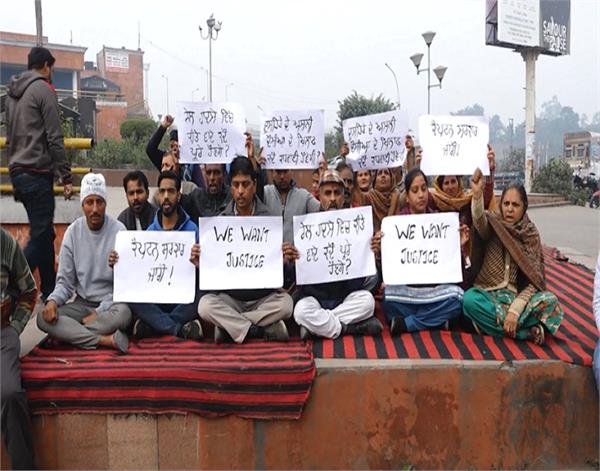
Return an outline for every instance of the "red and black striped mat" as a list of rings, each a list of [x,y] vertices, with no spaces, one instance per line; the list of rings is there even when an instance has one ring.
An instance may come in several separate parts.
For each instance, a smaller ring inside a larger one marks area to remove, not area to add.
[[[598,333],[592,313],[593,281],[593,273],[581,266],[567,262],[558,261],[559,254],[555,249],[545,248],[545,257],[547,288],[557,295],[564,310],[565,316],[556,336],[546,335],[546,344],[540,347],[529,341],[515,341],[509,338],[496,338],[488,336],[468,333],[455,329],[448,331],[432,330],[392,337],[386,328],[381,336],[373,337],[357,337],[347,336],[333,340],[314,340],[313,351],[316,358],[379,359],[441,359],[496,360],[554,359],[580,365],[591,365],[594,348],[598,339]],[[376,313],[383,322],[383,314],[380,307]]]
[[[82,413],[195,413],[207,416],[215,416],[231,414],[252,418],[285,418],[298,419],[308,398],[315,373],[315,367],[310,347],[302,342],[276,343],[254,342],[241,345],[215,345],[208,342],[178,341],[171,336],[155,339],[148,339],[131,344],[129,355],[121,355],[106,349],[84,351],[68,347],[48,349],[36,348],[22,360],[23,379],[31,411],[38,414],[74,412]]]

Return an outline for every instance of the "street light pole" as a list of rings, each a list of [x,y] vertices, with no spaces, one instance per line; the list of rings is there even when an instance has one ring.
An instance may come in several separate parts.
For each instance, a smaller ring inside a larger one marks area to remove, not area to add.
[[[422,34],[427,46],[427,68],[421,69],[419,67],[424,54],[419,53],[413,54],[410,58],[417,70],[417,75],[427,70],[427,111],[430,115],[430,89],[437,87],[441,88],[442,80],[447,69],[447,67],[439,66],[434,69],[433,70],[439,82],[438,84],[431,85],[430,72],[431,72],[430,53],[430,47],[434,38],[436,33],[431,31],[429,31]]]
[[[400,103],[400,97],[398,83],[397,77],[395,73],[386,61],[385,65],[390,71],[392,74],[394,78],[396,87],[397,97],[398,110],[399,110],[401,106]]]
[[[209,101],[212,101],[212,41],[215,41],[218,37],[219,32],[221,28],[222,22],[215,20],[212,13],[206,22],[208,27],[207,35],[205,37],[202,32],[202,28],[200,25],[199,28],[200,34],[202,39],[208,39],[209,47]]]
[[[166,98],[167,104],[166,102],[167,108],[167,114],[171,114],[169,112],[169,83],[168,76],[164,74],[162,74],[162,78],[164,78],[166,82]]]

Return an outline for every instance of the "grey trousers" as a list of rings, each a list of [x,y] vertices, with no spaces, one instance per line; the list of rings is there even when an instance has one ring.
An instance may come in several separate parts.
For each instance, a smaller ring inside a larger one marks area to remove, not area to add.
[[[278,321],[291,317],[293,309],[293,301],[289,294],[275,292],[262,298],[251,301],[241,301],[224,293],[214,294],[210,293],[203,296],[198,305],[198,311],[200,318],[226,330],[236,343],[242,343],[252,325],[266,327]]]
[[[44,320],[42,310],[37,314],[37,324],[40,329],[56,339],[84,349],[95,349],[98,345],[100,336],[113,334],[116,330],[126,330],[131,320],[131,312],[129,306],[124,303],[115,303],[106,311],[98,313],[95,321],[86,325],[82,325],[82,320],[98,307],[99,303],[87,301],[78,296],[72,303],[68,303],[58,308],[58,321],[53,325]]]
[[[34,469],[34,451],[27,399],[22,387],[19,355],[20,351],[20,342],[18,332],[12,327],[8,326],[1,329],[1,427],[7,450],[11,460],[12,469]]]

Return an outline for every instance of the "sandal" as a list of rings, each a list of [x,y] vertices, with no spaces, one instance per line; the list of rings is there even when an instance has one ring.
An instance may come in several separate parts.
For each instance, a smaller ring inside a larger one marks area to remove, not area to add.
[[[536,325],[530,328],[530,340],[532,340],[535,344],[540,346],[544,344],[545,342],[545,333],[544,329],[542,325]]]

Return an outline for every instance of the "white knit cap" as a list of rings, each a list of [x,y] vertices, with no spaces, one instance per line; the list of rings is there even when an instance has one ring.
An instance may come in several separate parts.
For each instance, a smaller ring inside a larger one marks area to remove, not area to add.
[[[102,174],[88,173],[83,178],[81,182],[80,197],[80,201],[83,202],[85,198],[91,195],[96,195],[102,197],[106,202],[107,196],[105,179]]]

